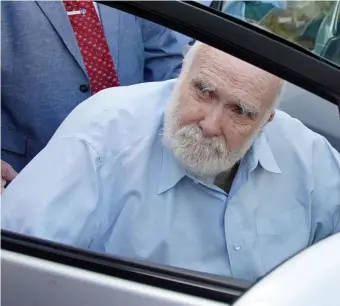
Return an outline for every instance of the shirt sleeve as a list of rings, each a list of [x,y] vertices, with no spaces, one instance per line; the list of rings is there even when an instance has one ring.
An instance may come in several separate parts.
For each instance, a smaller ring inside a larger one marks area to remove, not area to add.
[[[100,158],[94,149],[86,142],[77,138],[70,137],[61,139],[52,139],[48,145],[26,166],[6,189],[2,196],[2,228],[11,231],[44,239],[51,240],[80,247],[88,247],[91,241],[92,235],[97,231],[101,189],[98,169],[100,165]]]
[[[314,188],[312,192],[312,216],[314,231],[314,242],[340,231],[340,154],[331,146],[327,140],[322,137],[314,143],[313,154],[313,160]]]

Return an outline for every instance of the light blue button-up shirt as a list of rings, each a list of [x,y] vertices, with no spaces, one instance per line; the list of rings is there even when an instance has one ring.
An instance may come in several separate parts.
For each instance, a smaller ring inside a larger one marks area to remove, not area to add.
[[[340,156],[323,137],[312,132],[297,120],[278,110],[274,121],[268,124],[247,155],[242,161],[229,195],[216,186],[207,184],[189,176],[162,142],[163,114],[175,80],[165,82],[149,83],[104,90],[78,106],[67,118],[46,147],[18,176],[9,186],[2,197],[2,228],[97,251],[179,267],[254,281],[289,257],[319,240],[340,230]]]

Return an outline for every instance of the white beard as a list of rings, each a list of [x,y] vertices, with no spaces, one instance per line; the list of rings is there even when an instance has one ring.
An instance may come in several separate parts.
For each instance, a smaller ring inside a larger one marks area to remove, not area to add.
[[[208,176],[215,176],[222,172],[230,171],[234,165],[243,158],[259,134],[259,131],[255,132],[239,149],[229,149],[227,143],[223,136],[213,137],[210,138],[204,137],[201,129],[197,124],[193,124],[181,127],[180,125],[178,111],[178,100],[173,100],[165,115],[163,141],[166,146],[171,150],[176,158],[189,173],[197,177]]]

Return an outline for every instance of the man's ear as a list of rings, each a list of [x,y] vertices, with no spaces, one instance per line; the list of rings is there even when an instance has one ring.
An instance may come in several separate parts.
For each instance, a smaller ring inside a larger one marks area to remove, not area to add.
[[[264,127],[274,119],[275,115],[275,109],[270,115],[270,116],[267,121],[264,122],[261,128],[261,132],[262,131]]]
[[[275,115],[275,109],[271,114],[267,122],[268,123],[272,121],[274,119]]]

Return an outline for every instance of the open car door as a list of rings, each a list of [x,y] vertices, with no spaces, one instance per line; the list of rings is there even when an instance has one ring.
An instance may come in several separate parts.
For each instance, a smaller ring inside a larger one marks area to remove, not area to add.
[[[250,287],[249,283],[235,279],[130,260],[111,255],[100,254],[2,230],[1,236],[2,260],[2,306],[41,305],[156,305],[229,305],[238,300]],[[327,105],[325,113],[313,113],[313,117],[324,122],[326,127],[318,127],[314,129],[324,134],[335,147],[339,138],[340,132],[338,116],[340,108],[340,67],[335,63],[275,34],[217,10],[195,2],[187,1],[99,1],[97,2],[155,22],[210,45],[261,68],[286,80],[299,92],[287,93],[294,97],[304,95],[307,100],[312,96],[315,103]],[[271,305],[267,303],[260,304],[256,298],[260,295],[252,294],[253,290],[262,294],[267,287],[272,288],[275,279],[282,286],[289,283],[288,277],[294,277],[293,269],[309,272],[310,266],[320,264],[318,258],[335,251],[334,256],[339,256],[339,235],[308,250],[297,259],[292,259],[282,266],[285,274],[279,269],[259,282],[259,286],[255,286],[235,305]],[[271,299],[272,305],[312,305],[307,297],[316,289],[311,286],[300,291],[306,298],[294,299],[301,304],[281,304],[275,298]],[[332,291],[333,295],[329,303],[325,304],[322,296],[313,296],[315,305],[335,305],[339,303],[340,293]],[[327,282],[339,284],[339,278],[332,277],[340,274],[340,266],[331,261],[336,271]],[[299,289],[280,288],[287,294],[300,295]],[[320,279],[314,281],[323,284],[325,274],[320,274]],[[305,258],[311,264],[303,267],[301,262]],[[330,263],[325,258],[323,264]],[[336,117],[336,122],[331,121]]]

